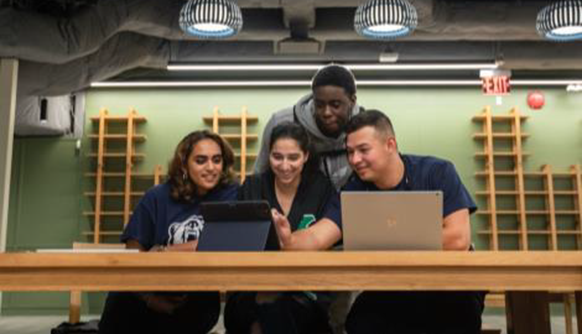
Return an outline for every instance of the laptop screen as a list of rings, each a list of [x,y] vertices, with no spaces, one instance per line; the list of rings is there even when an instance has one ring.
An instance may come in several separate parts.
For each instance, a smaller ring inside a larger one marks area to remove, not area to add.
[[[353,192],[347,191],[341,193],[341,201],[344,249],[349,250],[442,250],[442,192],[438,191],[375,191]]]

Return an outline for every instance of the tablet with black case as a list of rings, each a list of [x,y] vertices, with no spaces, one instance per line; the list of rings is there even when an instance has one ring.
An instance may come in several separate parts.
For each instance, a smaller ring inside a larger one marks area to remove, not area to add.
[[[201,214],[205,221],[203,230],[199,238],[197,251],[264,251],[271,224],[271,211],[268,201],[230,201],[228,202],[207,202],[201,203]]]

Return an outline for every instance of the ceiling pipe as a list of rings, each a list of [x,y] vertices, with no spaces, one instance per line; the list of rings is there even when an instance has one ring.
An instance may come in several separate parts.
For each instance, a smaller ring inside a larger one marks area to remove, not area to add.
[[[105,80],[121,73],[138,67],[155,68],[161,69],[166,67],[169,57],[169,43],[161,39],[145,36],[141,36],[130,33],[123,33],[112,38],[97,52],[88,56],[64,64],[56,65],[46,64],[27,61],[22,61],[19,73],[19,95],[24,96],[34,95],[51,96],[63,95],[89,87],[91,82]],[[123,52],[126,48],[131,48],[132,53]]]

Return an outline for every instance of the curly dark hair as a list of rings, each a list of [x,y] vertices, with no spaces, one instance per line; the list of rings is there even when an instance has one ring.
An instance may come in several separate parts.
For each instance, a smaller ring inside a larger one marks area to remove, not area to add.
[[[217,134],[206,130],[198,130],[190,133],[182,139],[176,148],[174,155],[169,164],[168,171],[168,176],[171,189],[171,195],[174,200],[189,202],[193,200],[197,195],[197,185],[188,177],[183,177],[188,170],[187,163],[189,157],[197,143],[202,140],[207,139],[214,141],[221,148],[223,164],[223,167],[218,186],[222,186],[234,183],[235,178],[233,169],[234,161],[234,154],[232,149],[228,143],[221,137]]]
[[[351,97],[355,96],[356,92],[356,84],[354,75],[348,68],[338,64],[330,64],[324,67],[323,67],[317,71],[312,80],[312,88],[313,92],[317,88],[323,86],[334,86],[343,88],[348,96]]]

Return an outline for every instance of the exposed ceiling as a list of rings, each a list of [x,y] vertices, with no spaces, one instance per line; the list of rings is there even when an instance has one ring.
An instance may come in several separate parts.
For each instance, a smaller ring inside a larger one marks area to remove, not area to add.
[[[544,41],[535,30],[536,13],[551,1],[517,1],[476,0],[468,1],[438,0],[410,0],[419,13],[419,26],[411,36],[390,42],[364,40],[353,31],[354,10],[363,0],[237,0],[243,12],[244,27],[240,34],[226,41],[205,41],[186,36],[178,27],[178,14],[185,0],[0,0],[0,57],[15,57],[21,59],[19,93],[27,95],[58,95],[85,88],[92,82],[110,79],[125,80],[169,76],[164,70],[168,63],[313,62],[377,62],[382,54],[398,54],[398,62],[416,62],[503,61],[504,67],[529,75],[579,75],[582,71],[582,42],[559,43]]]

